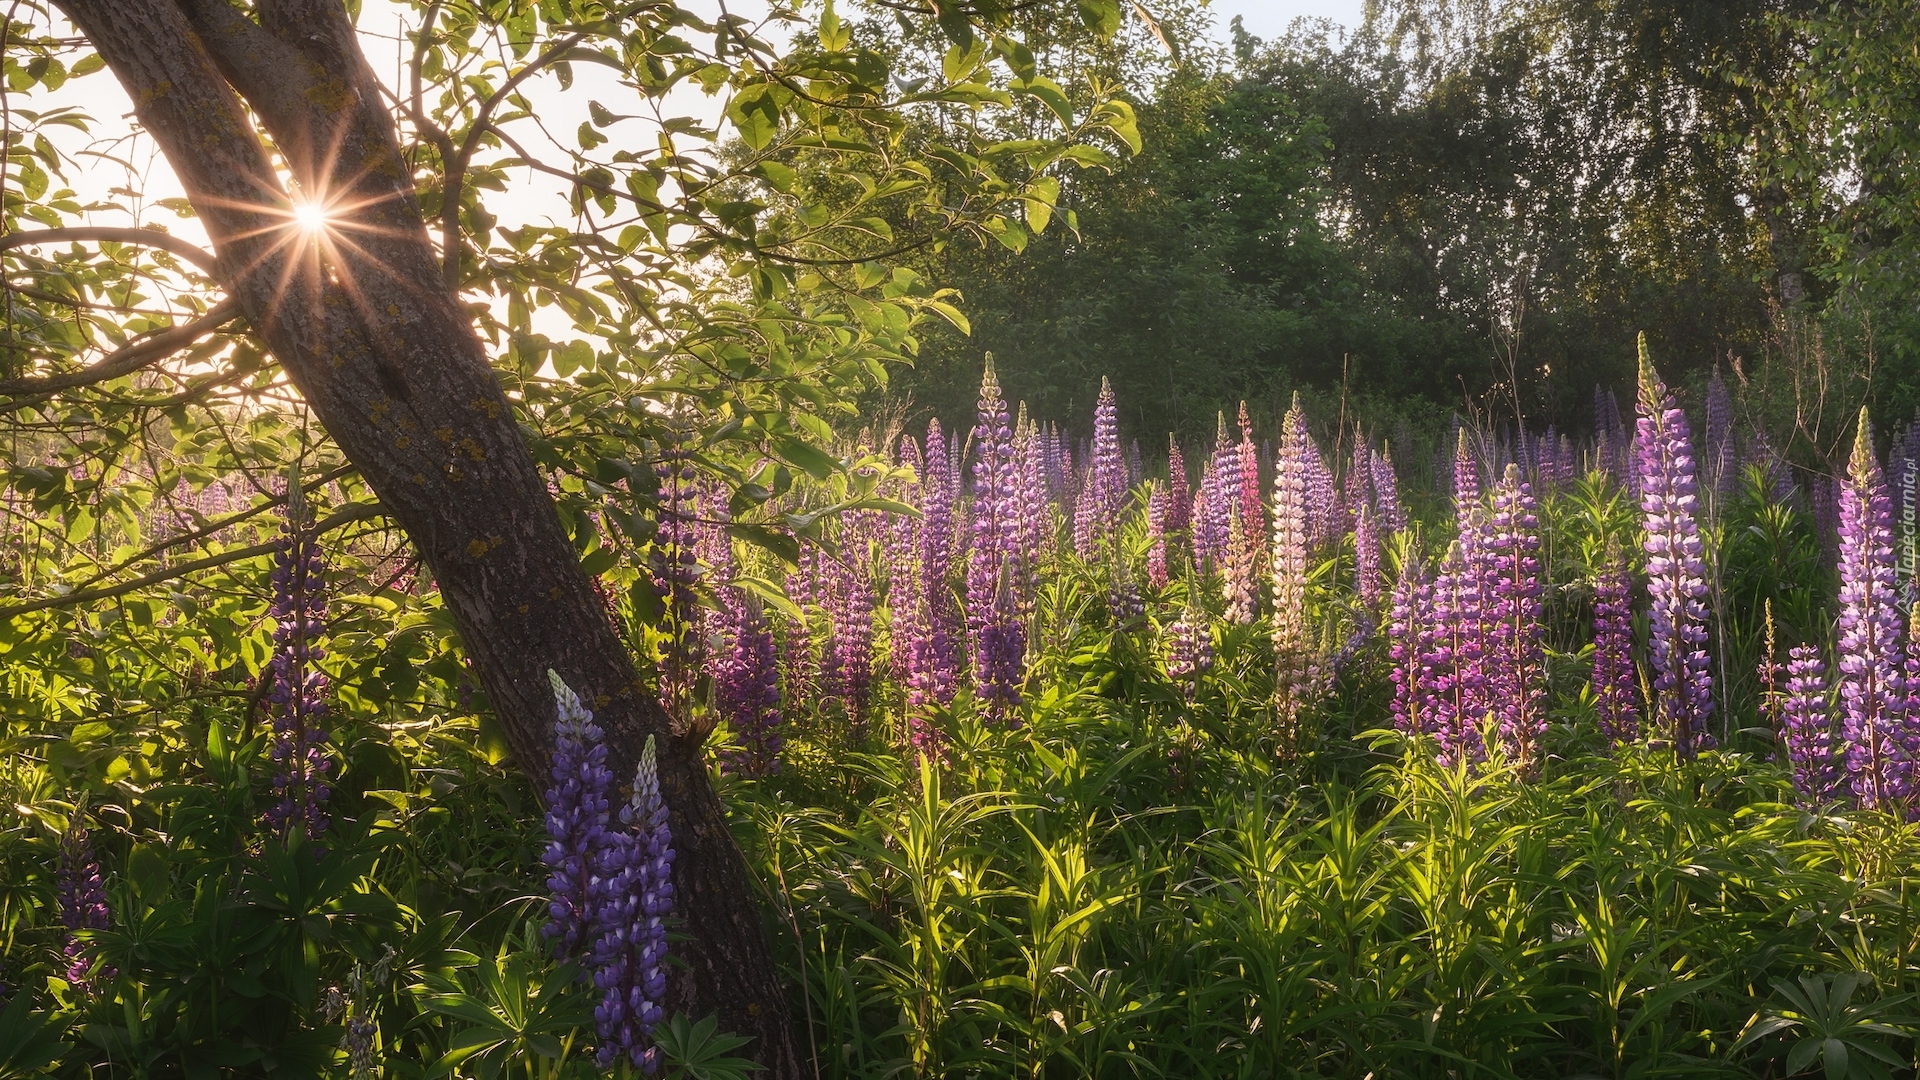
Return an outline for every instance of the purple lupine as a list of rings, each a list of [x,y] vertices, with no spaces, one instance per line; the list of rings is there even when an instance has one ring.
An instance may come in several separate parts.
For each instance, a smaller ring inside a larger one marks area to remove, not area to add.
[[[1336,542],[1344,533],[1339,493],[1332,470],[1308,434],[1308,444],[1312,451],[1305,460],[1305,471],[1308,478],[1309,528],[1310,544],[1314,546],[1328,546]],[[1304,413],[1302,423],[1304,431]]]
[[[1046,492],[1040,439],[1037,426],[1029,424],[1017,441],[1014,471],[1017,587],[1015,591],[1016,606],[1021,619],[1030,617],[1039,581],[1039,567],[1049,539],[1051,521]]]
[[[650,546],[649,564],[655,588],[664,603],[666,639],[662,669],[662,696],[670,714],[683,720],[692,704],[693,685],[700,668],[701,623],[695,589],[701,577],[699,562],[700,530],[695,506],[698,490],[694,466],[679,434],[663,436],[654,469],[658,486],[657,530]]]
[[[1007,576],[1003,575],[1002,586],[998,591],[993,617],[983,629],[974,669],[977,698],[989,716],[1004,722],[1010,721],[1021,702],[1025,671],[1026,648],[1025,627],[1015,611]]]
[[[920,545],[920,518],[910,514],[890,514],[886,520],[886,544],[884,556],[887,571],[888,663],[891,676],[897,685],[907,686],[912,674],[911,651],[913,642],[922,635],[917,623],[922,607],[917,594],[922,582],[916,561]],[[918,443],[912,436],[903,434],[899,440],[896,460],[900,467],[911,472],[912,479],[900,481],[893,493],[903,504],[912,505],[922,501],[920,494],[925,482],[925,462]]]
[[[1487,557],[1492,576],[1488,673],[1494,689],[1490,696],[1508,755],[1525,766],[1536,762],[1540,751],[1539,741],[1546,729],[1544,670],[1538,552],[1540,543],[1534,500],[1517,464],[1509,464],[1495,489]]]
[[[1358,508],[1363,504],[1370,504],[1372,500],[1368,451],[1356,426],[1353,434],[1354,448],[1342,478],[1342,514],[1343,530],[1351,530],[1356,523]]]
[[[1178,536],[1185,533],[1191,524],[1191,496],[1189,490],[1189,479],[1183,455],[1177,440],[1169,434],[1169,447],[1168,517],[1165,525],[1169,533]]]
[[[874,585],[870,565],[870,523],[868,511],[850,511],[843,520],[841,556],[830,579],[833,585],[831,606],[830,661],[822,663],[827,692],[840,699],[850,719],[857,723],[866,715],[872,685]]]
[[[1093,473],[1090,466],[1077,489],[1073,500],[1072,529],[1071,533],[1074,552],[1081,560],[1091,560],[1094,554],[1097,531],[1096,523],[1098,495],[1097,486],[1093,481]]]
[[[785,622],[781,666],[786,699],[792,701],[811,700],[819,675],[807,614],[808,608],[818,604],[817,553],[813,545],[801,541],[794,570],[786,575],[783,590],[795,609]]]
[[[671,914],[675,895],[670,872],[675,857],[666,807],[659,788],[654,737],[649,734],[637,766],[632,798],[618,815],[625,828],[616,833],[607,858],[598,911],[600,930],[591,959],[594,985],[602,994],[594,1012],[599,1043],[596,1058],[602,1069],[623,1061],[646,1075],[657,1071],[662,1057],[651,1036],[663,1016],[667,943],[666,920]]]
[[[1484,637],[1480,623],[1479,583],[1476,572],[1468,567],[1458,541],[1450,549],[1433,586],[1431,611],[1434,628],[1431,654],[1423,667],[1430,681],[1427,691],[1433,702],[1428,730],[1436,740],[1438,761],[1449,768],[1461,762],[1478,763],[1486,758],[1481,725],[1487,714],[1484,704],[1486,687]]]
[[[1397,477],[1393,463],[1387,451],[1369,451],[1369,468],[1374,497],[1374,504],[1379,516],[1380,527],[1388,534],[1401,532],[1408,527],[1408,518],[1400,497]]]
[[[1495,688],[1482,664],[1493,648],[1490,619],[1495,600],[1493,594],[1495,574],[1491,563],[1489,517],[1482,498],[1480,465],[1472,432],[1463,425],[1457,432],[1452,467],[1457,543],[1450,555],[1451,570],[1443,574],[1452,623],[1449,652],[1465,666],[1450,683],[1449,708],[1456,712],[1455,727],[1476,732],[1494,706],[1487,696]]]
[[[268,825],[283,837],[298,825],[310,839],[324,832],[330,822],[324,810],[330,794],[328,778],[335,764],[326,750],[326,733],[321,725],[327,713],[328,680],[318,664],[326,655],[319,642],[326,621],[325,562],[316,531],[305,521],[304,505],[295,486],[290,488],[288,521],[275,549],[270,612],[276,621],[274,632],[275,651],[269,663],[269,700],[274,734],[272,748],[274,801],[264,815]]]
[[[76,806],[61,840],[56,869],[56,889],[61,920],[66,932],[62,953],[66,964],[64,976],[69,985],[82,994],[90,992],[96,981],[110,981],[117,975],[113,967],[104,965],[96,972],[91,947],[75,936],[77,932],[105,930],[109,927],[110,917],[100,867],[84,822],[85,797]]]
[[[1195,560],[1203,572],[1223,566],[1226,559],[1232,504],[1235,499],[1238,475],[1238,458],[1229,438],[1225,417],[1220,413],[1215,446],[1211,457],[1203,468],[1201,483],[1194,502],[1192,543]]]
[[[1393,592],[1389,618],[1389,658],[1393,665],[1391,674],[1394,696],[1391,708],[1396,729],[1410,735],[1426,733],[1431,725],[1433,672],[1428,668],[1434,652],[1433,592],[1423,561],[1414,552],[1408,552]]]
[[[715,706],[740,741],[741,750],[727,761],[730,768],[747,776],[766,776],[777,769],[779,752],[783,746],[780,673],[771,629],[756,598],[737,588],[728,588],[727,597],[729,630],[724,662],[719,666],[714,682]]]
[[[614,783],[601,728],[558,674],[550,670],[548,674],[556,704],[555,739],[550,768],[550,785],[545,794],[548,842],[541,859],[548,868],[549,920],[542,933],[554,942],[556,956],[563,960],[580,958],[598,938],[596,882],[600,879],[615,838],[609,830],[611,795]]]
[[[1716,363],[1707,388],[1705,414],[1705,472],[1708,488],[1713,497],[1713,510],[1715,515],[1733,490],[1737,471],[1733,439],[1733,408],[1730,392]]]
[[[1147,561],[1147,574],[1149,585],[1156,592],[1165,589],[1168,584],[1168,551],[1167,520],[1169,513],[1169,501],[1167,488],[1156,481],[1151,483],[1147,512],[1147,523],[1149,546]]]
[[[1706,724],[1714,706],[1708,668],[1704,565],[1696,518],[1695,466],[1689,424],[1652,367],[1643,332],[1640,338],[1640,385],[1636,448],[1650,599],[1650,646],[1654,701],[1654,728],[1683,760],[1714,744]]]
[[[1630,576],[1623,559],[1615,551],[1595,580],[1594,621],[1594,646],[1591,683],[1600,729],[1615,746],[1638,739],[1639,719],[1635,669],[1632,655],[1633,637]]]
[[[1381,567],[1381,540],[1373,508],[1364,500],[1357,504],[1354,532],[1354,571],[1355,591],[1362,609],[1370,617],[1377,612],[1381,601],[1384,585]]]
[[[1297,392],[1282,422],[1281,441],[1276,458],[1271,582],[1273,602],[1272,636],[1276,654],[1275,686],[1277,711],[1283,739],[1292,739],[1297,732],[1299,717],[1315,692],[1319,671],[1307,624],[1306,587],[1313,503],[1313,468],[1321,462],[1308,430]]]
[[[1012,594],[1015,569],[1010,560],[1018,526],[1014,513],[1011,438],[1007,409],[989,355],[983,377],[973,439],[975,484],[967,575],[967,624],[976,696],[996,718],[1004,718],[1010,706],[1018,703],[1018,684],[1024,680],[1024,632]],[[1017,659],[1010,656],[1011,643],[1017,639],[1021,650]]]
[[[1856,798],[1863,807],[1889,809],[1905,803],[1910,793],[1912,764],[1904,745],[1905,706],[1903,628],[1898,602],[1892,548],[1890,502],[1884,477],[1872,445],[1871,427],[1863,405],[1848,472],[1839,497],[1840,580],[1837,661],[1840,716],[1848,778]]]
[[[1603,390],[1597,383],[1594,392],[1596,447],[1593,468],[1628,486],[1629,493],[1637,495],[1636,480],[1631,460],[1632,448],[1625,421],[1616,396],[1611,390]]]
[[[926,474],[921,491],[922,519],[918,560],[922,579],[916,594],[923,608],[915,622],[918,634],[911,642],[909,689],[909,704],[917,706],[932,704],[951,706],[957,681],[961,636],[960,616],[951,583],[954,529],[954,499],[953,468],[936,419],[930,422],[927,439]]]
[[[1211,632],[1204,610],[1199,606],[1197,582],[1189,576],[1186,602],[1181,615],[1166,631],[1167,647],[1166,671],[1170,679],[1181,686],[1185,697],[1190,702],[1194,699],[1200,679],[1212,668],[1213,656]]]
[[[1832,798],[1840,785],[1840,772],[1835,760],[1830,717],[1828,711],[1829,690],[1826,677],[1826,666],[1817,647],[1803,644],[1790,649],[1786,693],[1781,706],[1782,726],[1780,736],[1784,744],[1795,788],[1807,805],[1819,805]]]

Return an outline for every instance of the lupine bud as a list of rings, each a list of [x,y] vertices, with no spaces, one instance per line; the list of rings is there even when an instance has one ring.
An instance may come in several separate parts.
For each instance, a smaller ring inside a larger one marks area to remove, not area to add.
[[[1911,792],[1912,763],[1905,750],[1904,644],[1893,563],[1890,506],[1885,480],[1874,451],[1867,411],[1862,407],[1852,459],[1839,498],[1840,580],[1837,657],[1839,698],[1848,777],[1855,796],[1864,807],[1888,809],[1905,803]]]
[[[1634,665],[1632,655],[1633,637],[1630,578],[1626,567],[1616,552],[1595,581],[1594,649],[1591,682],[1599,725],[1603,733],[1616,745],[1632,741],[1638,737],[1639,719]]]
[[[109,965],[95,972],[90,947],[76,938],[75,932],[85,930],[104,930],[109,926],[110,917],[99,864],[83,819],[85,808],[84,799],[77,807],[61,840],[56,871],[56,888],[62,924],[67,931],[63,951],[66,967],[64,977],[75,990],[83,994],[91,991],[96,979],[102,982],[113,980],[117,972]]]
[[[1651,653],[1657,729],[1682,759],[1714,744],[1705,724],[1714,707],[1708,671],[1704,565],[1696,518],[1695,465],[1687,419],[1673,402],[1650,363],[1644,333],[1639,340],[1641,365],[1637,445],[1639,485],[1649,580]]]
[[[1796,790],[1808,805],[1818,805],[1830,799],[1840,786],[1840,772],[1835,760],[1828,706],[1829,693],[1825,666],[1816,647],[1803,645],[1790,649],[1786,693],[1782,706],[1782,734]]]
[[[325,748],[328,680],[318,664],[326,655],[319,642],[326,618],[325,561],[314,531],[305,521],[296,481],[290,486],[289,517],[274,554],[273,595],[270,611],[276,621],[274,633],[275,652],[269,663],[269,701],[274,733],[270,755],[275,765],[273,781],[275,799],[264,815],[269,826],[283,836],[298,824],[310,838],[323,832],[330,823],[325,811],[333,762]]]

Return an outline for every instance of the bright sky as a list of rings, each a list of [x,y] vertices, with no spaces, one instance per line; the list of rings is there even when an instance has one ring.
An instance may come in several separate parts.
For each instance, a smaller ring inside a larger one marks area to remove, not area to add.
[[[1364,0],[1212,0],[1210,7],[1215,15],[1218,36],[1224,41],[1227,36],[1227,28],[1235,15],[1241,16],[1246,31],[1260,38],[1271,40],[1282,36],[1293,19],[1303,17],[1328,19],[1351,30],[1361,23]]]

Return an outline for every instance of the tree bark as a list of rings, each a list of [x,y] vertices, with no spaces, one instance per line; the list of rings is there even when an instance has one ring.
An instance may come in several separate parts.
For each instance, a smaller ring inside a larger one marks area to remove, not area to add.
[[[754,1053],[776,1078],[802,1075],[787,1007],[746,866],[707,774],[699,746],[674,736],[664,710],[641,681],[579,563],[458,294],[444,282],[388,112],[340,0],[257,0],[258,22],[222,0],[57,0],[113,70],[184,185],[213,242],[220,279],[320,420],[430,566],[518,764],[538,781],[546,773],[555,708],[545,674],[551,667],[579,692],[606,731],[616,775],[629,776],[647,735],[657,736],[661,783],[679,856],[674,871],[678,911],[692,940],[675,949],[682,962],[669,976],[667,1012],[717,1013],[724,1028],[755,1037]],[[247,113],[252,107],[305,198],[329,206],[333,225],[316,238],[294,227],[289,195]]]

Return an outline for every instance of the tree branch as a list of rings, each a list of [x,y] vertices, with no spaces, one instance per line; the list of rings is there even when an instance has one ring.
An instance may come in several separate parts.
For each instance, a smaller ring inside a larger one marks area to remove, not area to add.
[[[128,227],[88,226],[24,231],[0,237],[0,252],[31,245],[70,242],[102,241],[140,245],[166,251],[191,262],[210,276],[215,276],[216,262],[213,254],[191,243],[155,229]]]
[[[278,540],[229,551],[148,573],[110,587],[78,591],[62,596],[48,597],[18,605],[0,608],[0,618],[9,620],[20,615],[48,609],[68,607],[121,596],[149,585],[250,558],[273,553],[280,547]],[[324,533],[347,524],[372,518],[382,513],[378,503],[355,503],[336,511],[315,525],[316,532]]]
[[[95,363],[76,371],[35,378],[0,380],[0,397],[40,396],[76,387],[92,385],[127,375],[158,362],[229,322],[239,314],[238,301],[229,296],[213,306],[200,318],[185,324],[169,328],[125,344]]]

